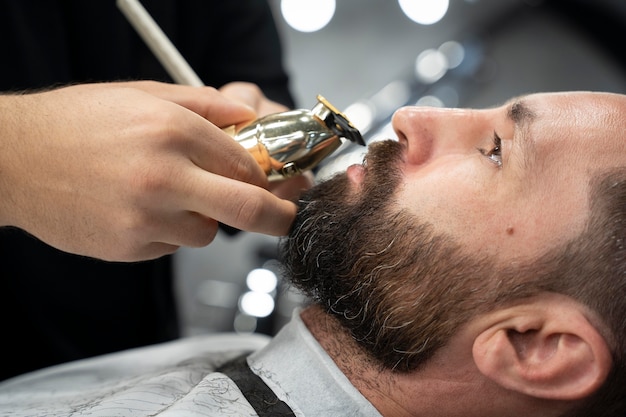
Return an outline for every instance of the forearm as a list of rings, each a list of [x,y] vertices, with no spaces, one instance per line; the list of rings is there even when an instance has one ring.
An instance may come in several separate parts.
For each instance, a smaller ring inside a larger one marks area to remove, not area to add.
[[[36,122],[31,116],[32,112],[37,113],[36,104],[28,94],[1,94],[0,99],[0,226],[15,225],[20,226],[20,201],[24,199],[20,194],[20,183],[24,181],[23,172],[29,163],[27,156],[22,149],[27,146],[27,138],[24,132],[25,125],[33,132],[38,130]]]

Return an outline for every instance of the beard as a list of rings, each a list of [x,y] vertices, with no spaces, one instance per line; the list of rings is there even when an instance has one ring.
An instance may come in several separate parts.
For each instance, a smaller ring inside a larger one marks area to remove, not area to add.
[[[366,352],[384,367],[400,371],[412,371],[427,361],[480,307],[483,300],[476,296],[485,281],[485,273],[491,270],[489,262],[465,255],[456,242],[448,236],[436,233],[432,225],[399,208],[394,196],[401,182],[402,175],[399,167],[404,145],[392,140],[372,144],[364,163],[365,174],[361,186],[353,186],[345,174],[340,174],[308,191],[300,200],[298,214],[290,235],[282,243],[283,262],[288,281],[337,319]]]

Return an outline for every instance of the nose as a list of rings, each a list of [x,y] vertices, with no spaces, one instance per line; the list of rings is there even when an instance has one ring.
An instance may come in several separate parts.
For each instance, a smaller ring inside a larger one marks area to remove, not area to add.
[[[480,111],[467,109],[451,109],[427,107],[403,107],[395,112],[392,119],[392,126],[400,141],[406,145],[407,149],[406,161],[411,164],[423,164],[429,159],[446,153],[475,152],[478,140],[485,138],[485,126],[480,117]]]

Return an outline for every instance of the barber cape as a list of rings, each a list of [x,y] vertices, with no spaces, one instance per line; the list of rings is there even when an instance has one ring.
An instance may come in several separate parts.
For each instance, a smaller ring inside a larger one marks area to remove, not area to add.
[[[295,311],[291,321],[272,339],[259,335],[222,334],[180,339],[173,342],[121,352],[60,365],[23,375],[0,383],[0,415],[23,416],[251,416],[273,415],[259,411],[255,399],[263,391],[274,397],[275,401],[260,400],[263,402],[281,403],[288,410],[287,415],[302,416],[381,416],[378,412],[351,384],[309,332],[299,316],[299,311]],[[242,355],[248,357],[244,372],[232,373],[233,366]]]

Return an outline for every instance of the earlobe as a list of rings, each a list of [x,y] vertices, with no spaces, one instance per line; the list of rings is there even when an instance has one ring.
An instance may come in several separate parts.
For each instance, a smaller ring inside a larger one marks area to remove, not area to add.
[[[612,359],[607,343],[598,330],[586,317],[584,308],[578,303],[564,296],[556,296],[548,301],[544,298],[539,302],[532,301],[497,313],[499,319],[494,321],[475,338],[472,353],[479,371],[489,378],[505,388],[538,398],[568,400],[574,400],[587,397],[597,390],[603,383],[611,369]]]

